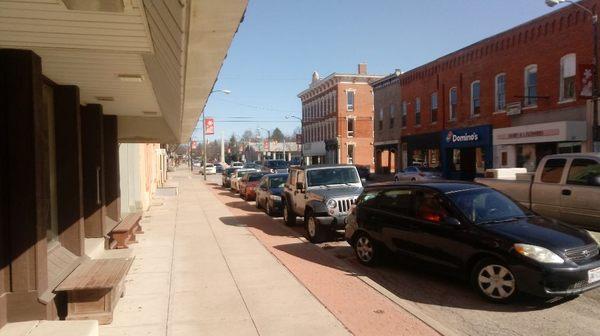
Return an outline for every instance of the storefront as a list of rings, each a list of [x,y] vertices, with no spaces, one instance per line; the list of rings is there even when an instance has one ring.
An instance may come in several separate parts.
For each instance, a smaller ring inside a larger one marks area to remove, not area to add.
[[[308,165],[325,163],[327,153],[325,143],[324,141],[318,141],[316,142],[304,143],[302,146],[303,155],[306,161],[305,164]]]
[[[440,148],[441,132],[435,132],[433,133],[422,134],[410,136],[405,136],[400,139],[402,140],[403,156],[402,167],[405,168],[408,166],[420,166],[434,168],[441,168],[440,155]]]
[[[584,143],[586,139],[586,121],[559,121],[561,122],[542,123],[529,125],[495,129],[493,132],[494,154],[494,167],[498,168],[513,167],[525,167],[529,171],[534,171],[540,160],[545,156],[551,154],[581,152]]]
[[[333,139],[325,140],[325,146],[326,154],[324,163],[330,164],[334,164],[339,163],[338,158],[339,146],[337,138]]]
[[[475,127],[447,130],[443,131],[440,143],[442,167],[445,177],[450,179],[471,180],[476,177],[483,176],[485,169],[492,168],[492,129],[491,125],[484,125]]]
[[[399,140],[393,140],[391,141],[387,141],[376,143],[374,145],[375,172],[378,174],[394,174],[397,170],[399,159],[398,153],[399,145]]]

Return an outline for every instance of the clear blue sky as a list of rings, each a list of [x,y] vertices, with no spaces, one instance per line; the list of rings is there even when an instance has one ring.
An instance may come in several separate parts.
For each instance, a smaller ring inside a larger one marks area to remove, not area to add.
[[[398,68],[406,71],[491,35],[498,33],[551,11],[541,0],[291,0],[250,0],[245,17],[233,41],[215,87],[233,91],[228,96],[217,92],[211,96],[205,108],[206,115],[215,118],[215,131],[218,138],[223,131],[227,139],[234,132],[238,137],[247,129],[280,127],[287,135],[300,125],[296,119],[284,119],[289,114],[300,116],[301,103],[296,95],[307,87],[313,71],[318,71],[322,78],[333,72],[355,72],[358,62],[367,62],[369,73],[386,75]],[[194,137],[201,138],[201,129],[196,130]],[[223,122],[233,120],[241,122]]]

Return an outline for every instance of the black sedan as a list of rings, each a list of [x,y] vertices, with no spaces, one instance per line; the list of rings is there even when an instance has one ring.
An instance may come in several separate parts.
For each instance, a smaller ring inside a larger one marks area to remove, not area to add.
[[[288,177],[288,174],[269,174],[264,176],[263,176],[256,190],[256,204],[257,208],[265,209],[265,212],[270,216],[274,216],[282,212],[282,205],[281,198],[284,186]]]
[[[543,297],[556,297],[576,295],[600,286],[600,260],[598,243],[585,231],[571,227],[558,221],[539,216],[524,208],[500,192],[478,184],[457,182],[425,182],[408,184],[380,184],[367,187],[358,200],[347,221],[346,238],[353,247],[360,262],[369,265],[375,264],[386,250],[437,265],[440,269],[457,271],[467,276],[476,291],[489,300],[500,302],[511,300],[520,291]]]

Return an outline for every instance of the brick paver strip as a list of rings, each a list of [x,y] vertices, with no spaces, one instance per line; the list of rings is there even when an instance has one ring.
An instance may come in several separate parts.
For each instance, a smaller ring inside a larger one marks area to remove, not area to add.
[[[246,203],[235,196],[222,193],[223,189],[213,184],[206,185],[221,202],[228,205],[232,213],[237,216],[240,223],[246,225],[251,233],[286,267],[296,276],[301,283],[355,335],[440,335],[436,331],[384,296],[360,280],[351,268],[323,251],[318,247],[301,240],[296,232],[254,208],[252,204]]]

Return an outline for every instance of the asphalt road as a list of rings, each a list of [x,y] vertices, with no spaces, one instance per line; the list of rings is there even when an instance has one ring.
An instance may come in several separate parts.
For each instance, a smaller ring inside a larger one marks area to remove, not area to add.
[[[586,335],[600,335],[600,288],[573,299],[563,300],[544,301],[534,297],[523,296],[511,304],[492,304],[483,300],[461,279],[437,272],[426,265],[419,265],[407,260],[389,259],[374,268],[363,266],[356,259],[350,246],[339,237],[338,241],[318,245],[322,250],[343,262],[348,273],[374,282],[387,290],[413,312],[441,324],[450,331],[460,335]],[[304,230],[299,219],[298,226],[292,229],[303,236]],[[212,181],[220,183],[220,178],[210,177]],[[273,219],[283,226],[282,218]]]

